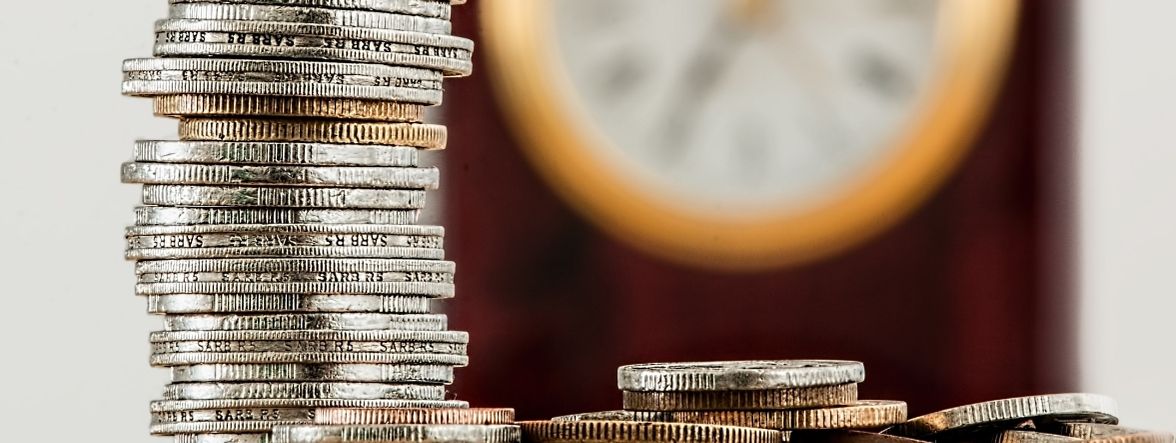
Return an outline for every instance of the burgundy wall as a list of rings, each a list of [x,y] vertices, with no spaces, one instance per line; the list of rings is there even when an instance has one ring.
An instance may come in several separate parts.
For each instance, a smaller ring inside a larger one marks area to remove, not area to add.
[[[1052,123],[1068,104],[1053,85],[1065,78],[1058,49],[1065,39],[1068,17],[1064,1],[1025,2],[1021,34],[1010,77],[988,127],[960,171],[923,208],[887,233],[844,255],[806,266],[750,275],[708,273],[664,263],[611,240],[572,211],[547,188],[526,163],[491,93],[484,59],[476,76],[449,82],[447,99],[450,140],[445,171],[450,252],[459,265],[457,299],[447,304],[454,328],[471,331],[471,366],[458,372],[457,396],[480,406],[514,406],[522,418],[543,418],[567,412],[620,408],[614,370],[623,363],[652,361],[763,358],[844,358],[865,361],[868,374],[863,397],[905,399],[914,414],[955,404],[1070,386],[1071,361],[1066,319],[1051,276],[1067,269],[1067,256],[1044,245],[1069,229],[1052,212],[1066,209],[1057,199],[1069,191],[1050,186],[1043,173],[1069,152]],[[460,9],[457,33],[476,36],[475,1]]]

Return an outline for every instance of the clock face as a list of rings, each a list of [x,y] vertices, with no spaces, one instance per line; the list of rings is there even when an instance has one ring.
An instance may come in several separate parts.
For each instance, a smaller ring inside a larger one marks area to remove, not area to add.
[[[936,189],[964,155],[997,92],[1013,41],[1019,0],[512,0],[481,3],[485,45],[500,101],[529,159],[559,194],[602,229],[636,247],[671,261],[710,268],[752,270],[822,258],[849,248],[896,223]]]
[[[935,72],[939,0],[553,0],[550,9],[555,55],[582,115],[577,121],[599,139],[591,144],[606,159],[644,183],[647,192],[656,192],[685,210],[738,217],[764,210],[803,210],[860,179],[897,147],[897,141],[918,113]]]

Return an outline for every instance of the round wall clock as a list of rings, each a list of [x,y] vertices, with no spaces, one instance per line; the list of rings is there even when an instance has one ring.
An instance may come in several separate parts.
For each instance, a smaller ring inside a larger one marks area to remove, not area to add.
[[[900,220],[936,188],[960,160],[986,116],[1004,73],[1015,34],[1018,0],[497,0],[481,3],[485,42],[499,98],[532,163],[559,194],[604,230],[645,251],[676,262],[725,270],[754,270],[817,259],[850,248]]]

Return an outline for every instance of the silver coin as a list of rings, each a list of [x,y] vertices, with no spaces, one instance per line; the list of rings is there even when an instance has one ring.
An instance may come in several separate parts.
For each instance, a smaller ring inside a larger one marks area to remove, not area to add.
[[[125,257],[130,260],[197,259],[221,258],[373,258],[441,260],[445,258],[443,249],[386,247],[333,247],[321,246],[267,247],[254,247],[182,248],[162,248],[128,249]],[[177,240],[171,237],[163,239],[138,237],[140,240],[159,243]]]
[[[455,408],[462,409],[470,407],[467,402],[452,400],[418,400],[358,399],[250,399],[248,400],[198,400],[154,401],[150,403],[150,412],[156,412],[219,409],[311,407],[320,408],[366,408],[375,409],[420,408],[428,409],[433,408]]]
[[[1109,397],[1094,394],[1074,393],[1023,397],[986,402],[957,407],[911,419],[906,422],[886,429],[883,433],[916,438],[925,438],[936,434],[990,424],[1020,420],[1047,418],[1067,420],[1072,419],[1113,424],[1119,422],[1115,416],[1118,411],[1117,403]]]
[[[444,400],[446,388],[442,385],[387,384],[371,383],[309,383],[282,383],[266,382],[264,383],[173,383],[166,386],[162,398],[166,400],[237,400],[260,399],[347,399],[360,400],[364,399],[411,400]]]
[[[438,442],[455,443],[515,443],[521,441],[521,431],[517,425],[349,425],[345,426],[331,425],[290,425],[274,427],[272,438],[273,443],[381,443],[385,442],[420,443]]]
[[[290,330],[387,331],[445,331],[448,325],[447,318],[444,314],[413,314],[407,315],[368,313],[300,313],[294,314],[244,315],[171,315],[163,319],[165,329],[171,331],[267,331]]]
[[[183,226],[135,226],[127,229],[128,247],[127,258],[133,260],[291,257],[377,258],[442,260],[444,256],[443,241],[444,229],[439,227],[406,225],[287,225],[205,225]]]
[[[421,314],[430,312],[430,300],[424,297],[372,295],[313,295],[291,294],[177,294],[171,295],[147,296],[148,312],[155,314],[249,313],[283,313],[296,312],[319,313],[378,313]]]
[[[618,387],[624,391],[657,392],[756,390],[773,390],[860,383],[865,379],[864,365],[860,362],[827,360],[778,360],[774,361],[742,361],[640,364],[623,366],[618,369]]]
[[[178,434],[173,436],[173,443],[271,443],[270,433],[266,432],[264,433],[234,434],[230,433],[206,434]]]
[[[254,358],[243,355],[261,353],[274,354],[281,353],[290,355],[295,354],[346,353],[416,355],[420,354],[465,356],[468,347],[464,344],[405,341],[355,341],[333,340],[289,340],[281,341],[267,340],[263,341],[181,341],[154,343],[150,346],[153,361],[172,362],[178,354],[187,357],[196,354],[242,354],[241,358]],[[378,360],[383,357],[370,356]]]
[[[286,364],[216,364],[181,366],[171,368],[172,382],[236,382],[303,381],[329,381],[352,382],[446,384],[453,383],[454,371],[453,366],[437,365],[386,365],[364,364]]]
[[[217,59],[206,58],[132,59],[124,62],[123,94],[150,97],[164,95],[189,94],[221,94],[283,96],[386,100],[434,105],[441,103],[441,73],[431,70],[366,64],[299,61]],[[306,63],[300,66],[290,63]]]
[[[185,294],[236,294],[267,295],[391,295],[425,297],[435,299],[454,298],[454,289],[452,284],[406,282],[392,283],[357,283],[339,282],[329,283],[307,282],[281,283],[236,283],[196,282],[194,283],[148,283],[136,285],[136,294],[142,296],[174,295]],[[360,311],[340,311],[344,312],[362,312]]]
[[[226,186],[199,186],[145,185],[142,192],[144,205],[184,206],[251,207],[369,209],[421,209],[425,206],[426,191],[340,188],[289,188]]]
[[[423,190],[433,190],[438,188],[440,177],[439,171],[434,168],[300,166],[256,166],[129,162],[122,165],[122,179],[124,183],[179,185],[261,185],[329,187]]]
[[[150,357],[150,365],[160,367],[167,367],[209,364],[263,364],[286,363],[321,364],[375,364],[398,365],[446,365],[463,367],[469,364],[468,356],[455,354],[410,354],[347,352],[222,352],[218,353],[202,352],[185,353],[155,354]]]
[[[439,72],[447,76],[467,76],[472,73],[473,44],[471,40],[452,36],[362,28],[269,22],[199,20],[167,20],[157,23],[156,32],[155,55],[163,57],[184,56],[275,58],[309,59],[342,62],[375,63],[384,65],[421,68]],[[409,84],[420,89],[438,89],[425,85]],[[433,102],[413,102],[427,104],[437,104]]]
[[[161,424],[194,423],[203,422],[206,426],[209,422],[220,423],[247,422],[288,422],[313,423],[316,408],[302,407],[268,408],[247,407],[232,409],[206,409],[152,412],[151,425]],[[167,433],[188,433],[209,432],[193,430],[194,431],[173,431]],[[258,432],[254,430],[244,432]]]
[[[451,7],[449,1],[427,0],[170,0],[171,4],[184,3],[216,3],[239,4],[274,5],[343,9],[366,10],[406,14],[445,19],[451,19]]]
[[[316,24],[416,32],[447,35],[451,33],[452,26],[449,20],[383,12],[304,7],[294,6],[198,3],[184,3],[169,6],[169,19],[225,20],[236,20]]]
[[[171,163],[295,165],[320,166],[362,166],[413,167],[418,164],[419,149],[410,147],[367,145],[340,145],[305,143],[257,142],[208,142],[143,140],[135,143],[134,160],[142,162]]]
[[[135,274],[177,273],[228,272],[232,273],[285,272],[333,273],[338,272],[390,272],[440,274],[454,274],[456,267],[454,262],[421,260],[366,259],[221,259],[216,260],[165,260],[141,262],[135,265]],[[422,277],[412,277],[399,281],[422,281],[420,278],[427,278],[423,281],[436,281],[427,276]],[[350,279],[334,279],[326,276],[319,281],[355,281]]]
[[[288,420],[256,421],[202,421],[182,422],[154,423],[149,426],[149,431],[152,435],[165,436],[180,434],[213,433],[232,433],[267,432],[275,426],[280,425],[292,425],[313,423],[313,419],[292,419]],[[293,409],[286,414],[293,415]]]
[[[409,225],[417,223],[419,210],[322,209],[241,208],[208,208],[147,206],[135,208],[135,221],[138,226],[199,225],[270,224],[366,224]]]
[[[363,330],[359,331],[315,330],[283,330],[279,331],[263,330],[237,330],[233,331],[156,331],[149,334],[149,342],[154,343],[198,341],[272,341],[305,340],[364,341],[375,341],[449,343],[465,344],[469,342],[469,334],[461,331],[440,331],[436,332],[418,331]]]

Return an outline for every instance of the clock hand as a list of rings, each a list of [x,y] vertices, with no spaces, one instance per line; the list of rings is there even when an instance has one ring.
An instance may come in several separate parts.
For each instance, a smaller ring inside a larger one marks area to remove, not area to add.
[[[656,133],[660,139],[660,157],[667,161],[680,160],[684,143],[693,132],[696,125],[699,108],[704,100],[711,95],[732,64],[732,59],[752,32],[747,22],[755,19],[767,3],[763,0],[738,0],[728,12],[717,18],[700,46],[690,59],[681,77],[666,113],[667,117],[660,131]]]

